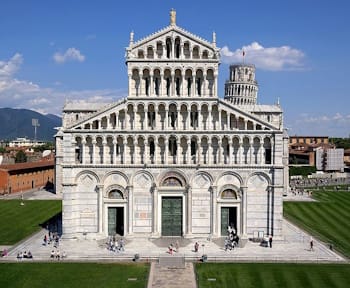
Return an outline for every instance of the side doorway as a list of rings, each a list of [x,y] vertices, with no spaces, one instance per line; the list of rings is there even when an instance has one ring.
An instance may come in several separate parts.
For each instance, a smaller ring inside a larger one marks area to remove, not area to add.
[[[227,234],[227,230],[228,226],[230,226],[234,228],[237,232],[237,207],[221,207],[221,236],[226,236]]]
[[[113,236],[117,234],[121,236],[124,236],[124,207],[108,207],[108,236]]]

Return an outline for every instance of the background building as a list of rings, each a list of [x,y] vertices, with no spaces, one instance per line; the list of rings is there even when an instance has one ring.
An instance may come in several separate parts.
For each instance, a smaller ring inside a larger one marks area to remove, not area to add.
[[[170,25],[138,41],[134,41],[134,33],[130,33],[130,41],[126,51],[126,60],[129,90],[128,97],[117,102],[104,105],[91,103],[84,107],[77,103],[66,103],[63,112],[63,125],[56,135],[56,175],[57,193],[63,193],[63,232],[65,237],[104,237],[112,235],[159,237],[164,236],[205,237],[227,236],[227,226],[232,225],[243,238],[252,237],[257,233],[279,237],[282,231],[282,194],[288,190],[288,137],[283,129],[282,110],[279,105],[257,105],[258,86],[255,77],[255,66],[246,64],[231,65],[223,99],[219,98],[217,84],[220,57],[214,32],[211,43],[177,26],[175,11],[171,11]]]
[[[8,194],[20,192],[43,187],[53,189],[54,181],[54,160],[49,161],[33,162],[11,164],[5,165],[0,165],[0,194]]]

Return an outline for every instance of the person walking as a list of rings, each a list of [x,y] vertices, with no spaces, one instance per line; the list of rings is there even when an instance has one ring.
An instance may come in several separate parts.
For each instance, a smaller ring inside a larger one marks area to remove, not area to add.
[[[273,238],[272,240],[272,235],[270,235],[269,238],[269,244],[270,248],[272,248],[272,244]]]
[[[313,245],[314,246],[313,238],[311,236],[310,241],[310,251],[314,251]]]

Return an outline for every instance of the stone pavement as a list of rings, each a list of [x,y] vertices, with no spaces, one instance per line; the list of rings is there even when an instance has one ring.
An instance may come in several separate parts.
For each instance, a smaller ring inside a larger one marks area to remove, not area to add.
[[[207,262],[292,262],[296,263],[303,262],[332,262],[343,263],[348,261],[330,249],[328,245],[314,239],[314,251],[309,250],[310,235],[304,232],[284,219],[283,224],[283,238],[273,240],[273,248],[262,247],[259,243],[248,241],[243,248],[236,248],[232,251],[225,251],[223,247],[223,239],[195,238],[191,239],[173,238],[165,238],[155,239],[149,238],[129,237],[125,238],[125,251],[117,253],[107,250],[107,239],[93,240],[87,234],[85,239],[68,239],[62,238],[58,248],[53,247],[53,244],[43,246],[43,237],[49,233],[44,229],[22,242],[10,248],[8,256],[1,258],[1,262],[18,261],[16,257],[18,252],[31,251],[34,257],[33,261],[58,261],[50,258],[51,251],[60,250],[61,254],[65,252],[67,256],[63,261],[84,261],[99,262],[106,261],[110,262],[127,261],[142,261],[151,262],[151,268],[149,278],[148,288],[177,287],[180,282],[182,287],[196,287],[195,275],[192,262],[202,261],[202,255],[207,255]],[[24,199],[53,199],[51,193],[39,191],[24,194]],[[164,264],[163,259],[170,260],[174,260],[183,259],[184,266],[179,268],[170,267]],[[172,256],[168,253],[167,248],[170,243],[174,243],[178,239],[180,246],[179,251]],[[198,253],[194,252],[194,242],[199,242],[200,247]],[[22,261],[32,261],[27,259]]]
[[[152,262],[151,267],[148,284],[147,288],[177,288],[180,286],[183,288],[196,288],[196,279],[193,264],[192,262],[186,262],[184,268],[171,268],[163,266],[156,262]]]

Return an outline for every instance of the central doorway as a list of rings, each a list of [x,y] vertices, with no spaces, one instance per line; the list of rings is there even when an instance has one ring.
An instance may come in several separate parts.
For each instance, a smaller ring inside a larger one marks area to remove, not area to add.
[[[162,221],[161,226],[162,236],[182,236],[182,215],[183,209],[182,197],[162,197]]]
[[[237,232],[237,207],[221,207],[221,236],[226,236],[228,232],[227,231],[228,226],[233,226],[233,227]]]
[[[122,207],[109,207],[108,210],[108,235],[111,236],[118,234],[121,236],[124,236],[124,208]]]

